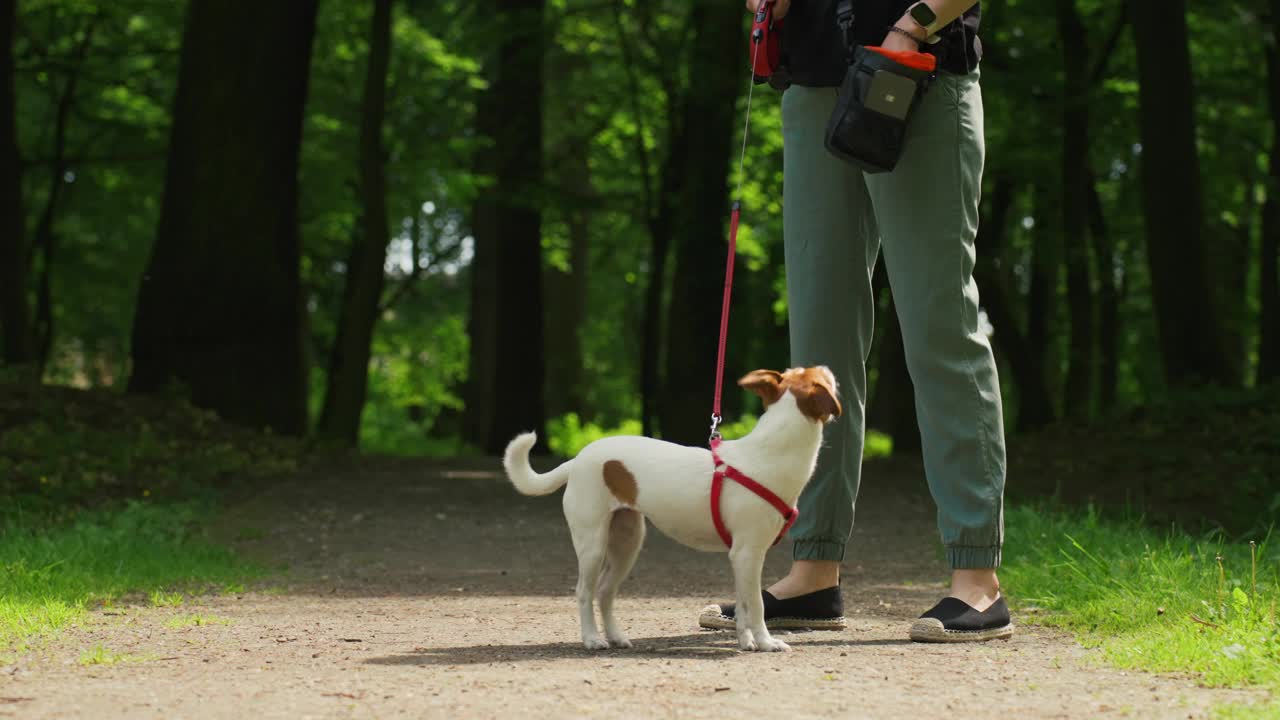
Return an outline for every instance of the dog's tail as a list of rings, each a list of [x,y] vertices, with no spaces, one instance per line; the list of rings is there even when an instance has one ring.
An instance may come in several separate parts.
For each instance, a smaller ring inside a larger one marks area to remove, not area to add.
[[[555,491],[567,483],[571,461],[565,462],[550,472],[542,474],[535,473],[529,462],[529,452],[536,442],[536,433],[530,432],[518,436],[509,443],[504,453],[504,468],[509,479],[518,491],[525,495],[545,495]]]

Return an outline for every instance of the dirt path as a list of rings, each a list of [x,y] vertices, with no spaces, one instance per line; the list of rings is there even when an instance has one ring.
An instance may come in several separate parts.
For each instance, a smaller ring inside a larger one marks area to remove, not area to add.
[[[787,635],[795,651],[788,654],[740,654],[730,634],[698,631],[695,612],[708,601],[727,598],[732,586],[724,555],[696,554],[652,532],[633,576],[624,587],[618,610],[637,647],[591,655],[580,647],[573,599],[574,558],[556,496],[537,499],[517,497],[486,462],[466,467],[383,461],[281,485],[232,510],[220,532],[252,558],[289,566],[282,592],[266,590],[197,600],[179,609],[131,607],[122,614],[95,613],[90,620],[0,671],[0,717],[300,718],[305,717],[840,717],[1206,717],[1212,705],[1249,700],[1257,695],[1201,689],[1190,679],[1114,672],[1061,634],[1025,628],[1009,643],[968,646],[921,646],[904,641],[907,622],[938,597],[943,573],[934,545],[933,512],[916,467],[870,464],[844,587],[851,626],[846,632]],[[80,654],[97,645],[136,659],[108,665],[82,665]],[[168,623],[197,612],[213,622],[174,629]],[[785,566],[788,549],[771,552],[769,578]]]

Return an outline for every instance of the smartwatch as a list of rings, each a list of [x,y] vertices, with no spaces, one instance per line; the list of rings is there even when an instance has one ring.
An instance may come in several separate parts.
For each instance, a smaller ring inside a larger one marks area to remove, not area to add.
[[[922,1],[916,3],[909,8],[908,13],[916,24],[926,31],[927,35],[925,42],[929,44],[935,44],[941,39],[936,37],[937,28],[937,16],[933,9],[926,3]]]
[[[931,35],[935,34],[936,30],[935,24],[937,20],[937,15],[927,3],[922,1],[916,3],[909,8],[908,13],[917,24]]]

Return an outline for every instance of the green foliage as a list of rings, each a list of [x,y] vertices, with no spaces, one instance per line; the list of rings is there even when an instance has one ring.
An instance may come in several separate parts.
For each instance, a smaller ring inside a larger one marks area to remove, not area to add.
[[[547,431],[549,436],[546,441],[552,451],[561,456],[570,457],[577,455],[586,445],[606,437],[625,435],[641,435],[641,424],[639,420],[627,420],[617,427],[605,428],[593,423],[583,424],[577,414],[571,413],[548,421]]]
[[[33,282],[48,271],[52,289],[53,339],[45,380],[82,387],[119,388],[126,379],[134,299],[153,241],[164,180],[171,110],[186,4],[130,0],[19,0],[15,41],[17,118],[29,239],[47,215],[54,240],[51,266],[32,248]],[[544,268],[584,274],[580,407],[569,409],[603,427],[617,427],[637,416],[645,289],[655,281],[650,223],[663,202],[661,176],[692,79],[683,61],[689,42],[689,4],[561,0],[548,4],[544,125],[545,178],[535,199],[543,210]],[[476,101],[487,86],[498,26],[482,4],[446,1],[395,4],[385,140],[390,228],[383,313],[376,329],[361,445],[370,452],[423,455],[467,452],[457,440],[467,366],[471,244],[475,191],[493,180],[477,170],[476,151],[488,143],[474,128]],[[989,192],[997,180],[1009,182],[1015,199],[1001,248],[980,248],[978,262],[998,269],[1020,328],[1044,320],[1049,395],[1060,404],[1069,318],[1060,264],[1066,244],[1087,239],[1061,237],[1062,59],[1055,18],[1028,0],[993,0],[982,7]],[[1245,384],[1256,361],[1260,221],[1273,123],[1265,94],[1265,7],[1233,0],[1222,7],[1188,8],[1206,222],[1218,313]],[[323,3],[318,17],[299,171],[304,293],[313,376],[313,412],[318,412],[351,243],[359,231],[358,139],[371,3]],[[1142,231],[1136,54],[1115,2],[1076,0],[1097,74],[1088,91],[1090,161],[1111,241],[1119,293],[1118,403],[1121,407],[1152,403],[1165,394]],[[743,174],[732,164],[725,186],[742,190],[741,256],[730,341],[730,372],[787,363],[782,232],[782,132],[780,94],[766,86],[756,86]],[[115,485],[111,477],[138,474],[156,442],[137,433],[139,459],[128,441],[92,447],[66,469],[24,468],[25,481],[76,486],[72,494]],[[251,470],[238,442],[233,449],[211,447],[191,464],[193,481]],[[1049,295],[1042,319],[1028,316],[1032,269],[1049,266]],[[1239,464],[1240,507],[1268,507],[1252,489],[1272,477],[1250,470],[1248,459]],[[57,458],[52,429],[31,425],[23,448]],[[570,227],[586,233],[587,267],[571,268]],[[743,93],[734,134],[723,139],[736,155],[746,99]],[[53,133],[61,105],[69,109],[64,143]],[[1005,371],[1010,414],[1016,417],[1017,389]],[[687,212],[725,213],[725,208],[696,208]],[[1090,414],[1107,412],[1096,398]]]
[[[641,434],[641,422],[637,419],[627,420],[617,427],[606,428],[594,423],[583,423],[577,414],[571,413],[548,421],[548,445],[558,456],[573,457],[589,444],[605,437]],[[873,429],[867,433],[864,459],[886,457],[892,454],[892,438]],[[722,424],[719,429],[723,437],[728,440],[738,439],[750,433],[758,421],[758,415],[744,415],[737,420]]]
[[[47,379],[91,386],[116,385],[126,374],[134,300],[155,232],[185,4],[129,0],[107,3],[84,0],[23,0],[18,3],[15,53],[19,148],[24,162],[24,189],[29,238],[34,242],[42,217],[48,211],[56,250],[53,264],[46,268],[43,253],[34,253],[34,273],[50,272],[54,333]],[[69,108],[65,140],[60,152],[54,130],[61,106]]]
[[[1010,444],[1010,491],[1022,497],[1051,496],[1070,503],[1095,502],[1106,508],[1130,508],[1157,523],[1175,521],[1194,530],[1223,528],[1234,536],[1257,536],[1266,532],[1280,510],[1280,388],[1280,384],[1248,391],[1213,389],[1180,393],[1148,405],[1135,407],[1098,420],[1061,423],[1035,435],[1015,438]]]
[[[1208,684],[1231,686],[1260,685],[1280,691],[1280,623],[1276,615],[1280,594],[1280,554],[1265,539],[1255,544],[1225,542],[1218,536],[1196,538],[1178,533],[1160,533],[1132,521],[1104,520],[1097,512],[1075,513],[1019,507],[1009,511],[1002,584],[1021,606],[1023,622],[1061,627],[1076,632],[1087,645],[1100,647],[1108,661],[1121,668],[1200,673]]]
[[[7,428],[0,436],[0,494],[14,497],[30,511],[97,503],[114,498],[189,498],[232,483],[275,476],[297,470],[304,450],[297,442],[228,425],[209,412],[197,409],[179,398],[136,398],[101,390],[83,391],[64,388],[0,384],[0,426]]]
[[[149,596],[153,605],[170,606],[181,603],[185,593],[202,593],[260,575],[260,570],[237,559],[230,551],[207,542],[198,528],[209,512],[208,506],[193,503],[162,505],[129,502],[117,510],[84,511],[62,522],[22,512],[20,505],[0,516],[0,597],[0,650],[21,648],[35,636],[56,631],[82,618],[86,609]],[[114,662],[113,655],[104,649],[90,653],[90,663]]]

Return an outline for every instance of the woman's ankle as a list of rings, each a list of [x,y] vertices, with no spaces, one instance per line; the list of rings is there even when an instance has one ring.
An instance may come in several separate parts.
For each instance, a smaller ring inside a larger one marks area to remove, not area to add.
[[[953,570],[951,585],[950,596],[955,597],[965,602],[979,611],[984,611],[1000,597],[1000,586],[997,574],[994,568],[984,569],[959,569]]]
[[[787,575],[780,579],[769,588],[770,593],[780,599],[786,599],[837,586],[840,578],[840,563],[836,561],[806,560],[796,560]]]

